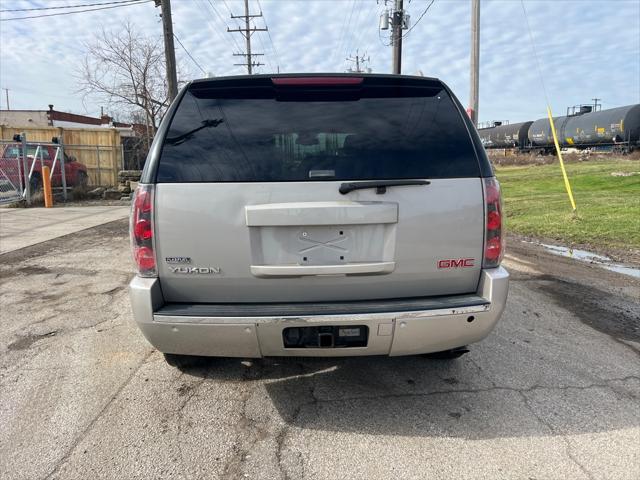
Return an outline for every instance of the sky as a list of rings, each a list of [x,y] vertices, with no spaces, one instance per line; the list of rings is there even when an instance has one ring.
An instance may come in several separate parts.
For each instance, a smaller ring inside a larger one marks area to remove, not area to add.
[[[481,0],[480,81],[479,121],[522,121],[546,116],[546,96],[555,114],[563,114],[567,107],[600,98],[604,109],[640,102],[640,0],[523,0],[534,43],[530,38],[520,0]],[[94,41],[102,27],[116,35],[125,21],[130,21],[142,35],[157,37],[163,32],[158,10],[152,1],[141,4],[79,14],[0,22],[0,87],[9,89],[10,108],[46,110],[49,103],[59,110],[96,116],[104,105],[108,114],[118,117],[118,112],[94,98],[83,98],[78,93],[78,68],[85,54],[85,43]],[[286,72],[344,72],[351,64],[344,58],[365,52],[373,72],[390,73],[392,50],[389,46],[389,31],[379,31],[379,16],[385,9],[385,0],[249,0],[252,13],[262,12],[264,17],[255,19],[254,25],[264,29],[266,21],[270,35],[260,31],[253,35],[252,51],[265,53],[257,73]],[[466,107],[469,98],[471,0],[436,0],[416,24],[431,0],[404,0],[413,28],[404,39],[402,73],[437,77],[447,83]],[[179,44],[175,45],[178,62],[186,67],[185,79],[246,73],[244,68],[232,65],[242,58],[231,55],[244,50],[243,36],[225,31],[238,26],[229,14],[243,14],[243,0],[172,0],[174,32],[200,67],[189,58]],[[0,0],[0,19],[59,12],[64,10],[10,12],[6,10],[108,2],[104,0]],[[6,108],[5,91],[0,91],[0,108]]]

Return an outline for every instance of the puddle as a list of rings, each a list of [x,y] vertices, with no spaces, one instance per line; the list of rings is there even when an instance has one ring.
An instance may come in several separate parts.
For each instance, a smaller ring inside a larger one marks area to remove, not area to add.
[[[572,258],[587,263],[595,265],[608,270],[637,278],[640,278],[640,268],[630,267],[614,262],[608,257],[583,250],[534,242],[526,242],[529,243],[535,243],[542,246],[551,253],[565,257]]]

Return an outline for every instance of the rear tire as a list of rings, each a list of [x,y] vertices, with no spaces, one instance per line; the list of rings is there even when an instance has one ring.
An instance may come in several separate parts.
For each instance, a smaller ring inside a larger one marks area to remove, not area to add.
[[[42,180],[39,174],[37,173],[33,173],[29,182],[30,184],[30,193],[32,194],[37,192],[41,190],[42,188]]]
[[[459,358],[470,351],[466,346],[462,346],[453,349],[437,352],[428,353],[422,356],[429,359],[444,360],[453,360]]]
[[[77,178],[76,185],[79,189],[86,190],[88,186],[89,179],[87,174],[83,171],[79,171],[77,174]]]

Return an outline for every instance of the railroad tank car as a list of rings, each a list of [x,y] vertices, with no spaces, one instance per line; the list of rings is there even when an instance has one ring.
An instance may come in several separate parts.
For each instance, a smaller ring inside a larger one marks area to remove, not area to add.
[[[525,148],[528,138],[528,130],[533,122],[529,121],[519,123],[495,126],[478,130],[482,142],[485,148],[512,148],[516,147]]]
[[[558,141],[561,147],[584,147],[607,144],[617,144],[626,142],[630,145],[638,144],[640,140],[640,103],[616,108],[569,116],[554,117],[554,123],[558,137]],[[535,121],[530,125],[528,133],[529,144],[534,147],[553,147],[554,142],[548,118],[543,118]]]

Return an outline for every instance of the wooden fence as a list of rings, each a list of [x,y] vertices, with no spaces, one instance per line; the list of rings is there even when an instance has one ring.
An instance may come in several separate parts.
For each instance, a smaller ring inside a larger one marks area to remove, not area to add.
[[[111,186],[117,185],[118,179],[117,172],[123,168],[124,155],[120,132],[114,128],[87,129],[81,128],[63,128],[55,127],[35,128],[5,127],[0,125],[0,140],[11,140],[16,134],[25,133],[28,143],[51,142],[54,136],[63,141],[65,153],[69,156],[73,156],[80,162],[87,166],[90,181],[90,185]]]

